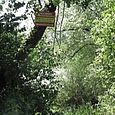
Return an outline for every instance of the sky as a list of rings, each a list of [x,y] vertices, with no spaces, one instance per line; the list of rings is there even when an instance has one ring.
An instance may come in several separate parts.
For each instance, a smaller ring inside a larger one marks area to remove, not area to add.
[[[25,26],[27,29],[28,32],[32,26],[33,28],[34,24],[33,21],[31,17],[32,13],[31,15],[28,15],[28,19],[26,20],[21,21],[20,23],[20,27],[23,27],[25,24]],[[9,1],[8,3],[9,0],[4,0],[6,1],[4,5],[3,3],[3,10],[4,11],[0,12],[0,16],[3,15],[3,14],[9,12],[7,11],[8,9],[8,5]],[[15,13],[16,16],[20,16],[25,13],[26,7],[27,6],[25,5],[25,6],[17,10],[19,11]],[[22,1],[23,2],[24,1],[26,5],[27,4],[28,1],[30,0],[27,0],[23,1],[25,0],[16,0],[18,3],[18,1]],[[1,3],[3,2],[0,0],[0,4]],[[3,23],[5,23],[4,21]]]

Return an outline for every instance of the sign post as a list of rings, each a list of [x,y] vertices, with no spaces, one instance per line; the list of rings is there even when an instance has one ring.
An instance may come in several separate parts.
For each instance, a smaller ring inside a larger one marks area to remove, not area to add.
[[[38,26],[45,26],[54,27],[55,19],[55,12],[46,12],[38,11],[36,14],[35,21],[35,25]]]

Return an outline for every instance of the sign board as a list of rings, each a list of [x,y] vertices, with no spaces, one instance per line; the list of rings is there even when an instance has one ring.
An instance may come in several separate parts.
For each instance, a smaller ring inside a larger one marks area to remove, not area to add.
[[[36,14],[35,21],[35,25],[38,26],[47,26],[54,27],[55,19],[55,12],[46,12],[38,11]]]

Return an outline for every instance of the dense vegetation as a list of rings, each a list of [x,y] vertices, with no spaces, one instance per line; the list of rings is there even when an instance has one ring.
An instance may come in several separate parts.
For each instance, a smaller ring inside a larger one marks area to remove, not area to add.
[[[115,21],[115,4],[114,0],[49,0],[43,3],[42,1],[38,0],[18,1],[20,0],[2,0],[0,3],[0,115],[69,115],[88,115],[92,114],[99,115],[110,115],[115,114],[115,98],[114,94],[115,86],[115,72],[114,68],[115,64]],[[49,12],[52,11],[52,12],[56,11],[55,27],[50,28],[42,26],[35,26],[33,21],[37,9],[42,10]]]

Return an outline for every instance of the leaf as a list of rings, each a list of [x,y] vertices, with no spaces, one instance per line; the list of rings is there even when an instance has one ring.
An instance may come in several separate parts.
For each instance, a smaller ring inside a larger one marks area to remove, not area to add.
[[[2,5],[0,5],[0,11],[4,10],[3,9]]]

